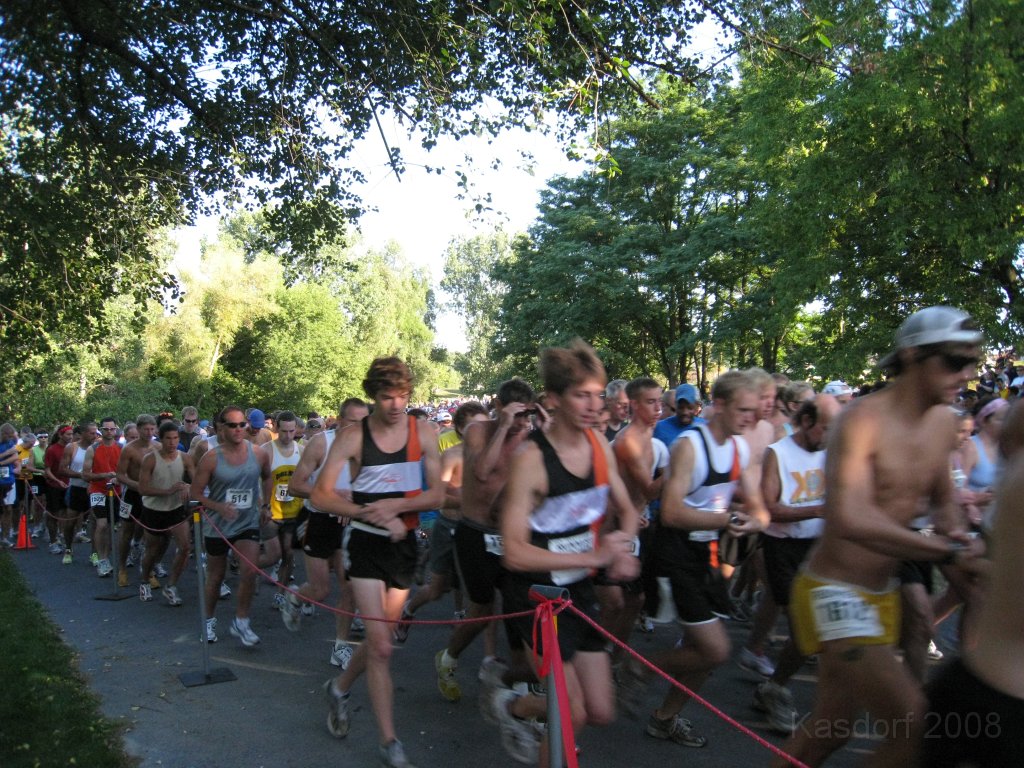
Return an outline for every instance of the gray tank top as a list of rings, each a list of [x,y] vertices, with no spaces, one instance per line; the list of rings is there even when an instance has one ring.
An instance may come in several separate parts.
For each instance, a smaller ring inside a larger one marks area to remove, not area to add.
[[[247,453],[246,460],[243,464],[236,466],[229,464],[223,453],[223,445],[216,446],[217,463],[209,482],[209,497],[215,501],[233,503],[239,513],[235,520],[227,521],[211,510],[210,514],[214,522],[224,535],[229,538],[236,536],[246,531],[259,529],[259,512],[261,481],[261,470],[252,445],[249,441],[245,441]],[[206,535],[213,537],[216,533],[208,531]]]
[[[179,450],[171,461],[167,461],[157,451],[155,455],[155,462],[151,478],[151,483],[158,488],[165,489],[184,479],[184,464]],[[174,511],[183,505],[180,494],[176,493],[171,495],[161,496],[142,496],[143,505],[149,509],[161,511]]]

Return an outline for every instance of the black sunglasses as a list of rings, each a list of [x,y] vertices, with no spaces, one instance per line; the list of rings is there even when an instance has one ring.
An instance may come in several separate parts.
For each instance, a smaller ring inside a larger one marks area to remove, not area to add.
[[[243,421],[241,422],[223,422],[223,426],[224,426],[230,429],[238,429],[245,428],[249,422]]]
[[[969,366],[976,367],[979,362],[979,357],[972,355],[967,355],[941,352],[937,355],[941,361],[946,370],[950,372],[958,372]]]

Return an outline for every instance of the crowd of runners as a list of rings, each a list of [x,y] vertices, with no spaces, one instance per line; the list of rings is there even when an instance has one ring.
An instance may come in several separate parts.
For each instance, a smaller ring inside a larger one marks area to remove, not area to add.
[[[337,583],[336,638],[329,661],[341,672],[325,684],[328,730],[339,739],[348,735],[354,685],[364,675],[384,766],[412,766],[396,733],[390,661],[394,644],[405,642],[423,605],[452,599],[457,621],[433,659],[439,695],[452,702],[462,697],[459,656],[482,635],[481,707],[509,754],[521,763],[547,766],[547,691],[535,673],[544,640],[557,643],[564,668],[568,719],[573,731],[610,722],[618,711],[641,720],[647,735],[697,749],[708,742],[685,716],[687,702],[712,672],[730,659],[763,678],[752,700],[774,730],[792,736],[783,749],[805,765],[819,766],[852,735],[849,726],[864,712],[886,726],[872,765],[1015,766],[1024,724],[1024,561],[1016,555],[1024,541],[1024,409],[1018,402],[1023,373],[1010,354],[986,366],[980,332],[960,310],[933,306],[908,317],[879,366],[889,375],[886,384],[857,391],[837,380],[821,389],[758,369],[728,371],[713,382],[708,403],[691,383],[666,390],[652,378],[608,382],[596,352],[581,341],[540,352],[541,393],[515,377],[488,400],[411,408],[412,373],[398,357],[377,358],[362,383],[367,398],[343,401],[336,418],[226,406],[207,423],[193,407],[120,425],[112,417],[44,432],[0,426],[0,492],[4,547],[25,530],[65,565],[88,555],[97,575],[127,587],[137,580],[140,600],[183,604],[177,585],[191,555],[191,508],[202,507],[207,642],[218,641],[217,601],[232,594],[224,579],[230,567],[240,573],[228,633],[248,648],[261,642],[249,619],[258,573],[270,575],[284,627],[294,632]],[[676,646],[645,661],[627,652],[633,632],[651,631],[654,616],[673,611],[682,630]],[[560,613],[556,637],[534,633],[532,585],[566,589],[574,610]],[[813,711],[800,717],[786,683],[808,662],[817,665],[819,680]],[[961,653],[936,668],[935,626],[955,613]],[[675,679],[654,711],[638,712],[656,667]],[[723,621],[749,621],[749,636],[734,652]],[[773,660],[765,649],[781,616],[790,636]],[[301,551],[305,583],[291,579]]]

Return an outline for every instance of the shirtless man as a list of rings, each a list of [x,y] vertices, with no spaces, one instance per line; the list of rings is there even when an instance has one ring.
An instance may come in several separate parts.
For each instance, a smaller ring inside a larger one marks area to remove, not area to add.
[[[823,533],[793,585],[790,608],[797,645],[803,655],[818,653],[820,677],[813,714],[801,724],[784,751],[815,767],[844,744],[850,734],[849,724],[864,710],[885,725],[889,736],[872,756],[871,765],[914,766],[919,738],[923,733],[925,702],[920,686],[894,653],[899,623],[899,595],[895,580],[899,562],[908,559],[975,566],[977,561],[956,509],[948,459],[956,443],[956,420],[948,406],[976,370],[982,336],[966,313],[942,306],[926,308],[910,316],[897,330],[895,348],[879,365],[896,375],[884,390],[848,404],[832,429],[826,464],[825,524]],[[936,535],[924,537],[909,528],[923,498],[930,499]]]
[[[117,480],[124,488],[123,497],[119,506],[119,516],[121,520],[118,559],[118,587],[127,587],[129,583],[128,566],[128,559],[132,543],[136,533],[136,521],[141,520],[142,510],[142,501],[138,487],[139,478],[142,462],[146,455],[160,446],[152,439],[156,433],[156,418],[150,414],[140,414],[135,422],[140,436],[123,447],[117,468]],[[142,577],[143,582],[154,578],[151,574],[143,572]]]
[[[558,413],[549,430],[535,430],[512,459],[501,516],[504,562],[509,573],[503,585],[504,610],[512,614],[534,607],[528,592],[533,584],[555,585],[567,590],[576,607],[595,621],[598,607],[590,575],[592,569],[606,568],[611,581],[629,581],[639,576],[639,561],[633,550],[639,524],[639,512],[632,506],[606,439],[593,429],[604,406],[605,371],[593,349],[578,339],[567,348],[550,348],[542,350],[540,368],[548,400]],[[564,612],[559,617],[557,638],[563,665],[572,727],[578,734],[586,724],[603,725],[614,720],[615,704],[610,662],[603,635],[572,612]],[[619,509],[619,529],[596,535],[610,501]],[[509,620],[522,639],[532,645],[533,616]],[[542,745],[538,765],[547,765],[546,748]],[[539,641],[533,651],[542,653]]]
[[[296,543],[303,549],[307,581],[293,594],[287,594],[281,611],[284,624],[289,631],[297,631],[300,625],[302,601],[320,602],[328,596],[330,589],[330,571],[334,571],[339,588],[338,611],[335,615],[336,636],[330,659],[332,665],[347,669],[354,652],[347,638],[354,622],[353,612],[355,606],[350,583],[345,576],[344,537],[347,522],[345,518],[322,511],[313,506],[309,498],[328,453],[337,436],[343,430],[359,423],[370,414],[367,405],[359,398],[349,398],[342,403],[336,428],[326,431],[318,431],[306,444],[291,479],[289,491],[292,495],[306,500],[297,522]],[[335,483],[335,492],[351,496],[350,474],[344,467]]]
[[[463,446],[463,474],[461,518],[455,528],[454,542],[460,577],[469,599],[468,619],[480,619],[494,614],[495,591],[500,588],[502,574],[499,506],[513,455],[532,429],[531,417],[544,418],[543,411],[535,405],[533,389],[523,379],[515,378],[501,383],[494,402],[495,420],[471,424],[465,431]],[[489,624],[482,621],[471,621],[455,627],[446,648],[438,652],[435,659],[439,690],[446,699],[454,701],[462,695],[455,675],[459,656]]]
[[[322,511],[351,518],[349,540],[350,578],[357,606],[364,617],[382,617],[388,621],[366,621],[366,640],[358,647],[346,671],[326,685],[329,698],[328,729],[337,738],[345,737],[349,728],[349,700],[351,687],[365,671],[372,707],[380,738],[379,755],[384,768],[412,768],[396,735],[393,714],[394,689],[390,669],[393,628],[413,582],[417,556],[416,531],[420,512],[439,508],[443,497],[436,437],[429,430],[417,428],[417,420],[406,413],[413,380],[408,366],[396,357],[375,358],[363,382],[364,392],[375,401],[374,411],[355,428],[343,430],[334,441],[311,493],[311,502]],[[351,499],[335,490],[337,479],[347,466],[352,476]]]
[[[625,389],[633,419],[614,439],[612,447],[618,469],[634,509],[645,510],[649,502],[660,496],[664,477],[658,467],[659,461],[667,463],[667,450],[659,440],[659,453],[656,457],[653,432],[661,416],[661,386],[648,376],[628,382]],[[595,588],[601,603],[601,625],[623,643],[627,642],[644,603],[644,588],[641,580],[624,584],[610,583],[599,573],[595,578]],[[643,563],[649,542],[646,536],[647,519],[642,517],[636,552]],[[617,660],[621,654],[621,648],[616,647],[612,658]],[[605,521],[614,523],[614,516],[608,515]]]

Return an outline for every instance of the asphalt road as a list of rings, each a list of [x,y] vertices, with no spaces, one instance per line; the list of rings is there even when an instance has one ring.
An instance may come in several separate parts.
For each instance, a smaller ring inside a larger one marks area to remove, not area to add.
[[[321,609],[295,633],[287,632],[272,605],[273,587],[264,584],[255,599],[252,625],[263,641],[256,648],[246,648],[226,631],[234,612],[231,599],[218,607],[220,643],[210,646],[210,667],[230,669],[238,678],[233,682],[185,688],[179,675],[204,671],[194,569],[186,573],[179,586],[186,605],[172,608],[158,595],[152,603],[138,600],[138,571],[133,569],[132,586],[119,591],[131,597],[117,602],[96,599],[116,592],[112,578],[100,579],[87,561],[87,545],[77,545],[75,563],[65,566],[44,548],[9,552],[68,643],[79,655],[81,671],[101,700],[103,713],[123,726],[125,747],[146,768],[277,768],[317,765],[377,766],[377,737],[363,681],[353,689],[353,724],[347,739],[335,740],[325,728],[326,702],[321,686],[337,670],[328,663],[333,635],[333,617]],[[454,705],[442,699],[436,688],[432,657],[446,642],[448,631],[444,626],[414,627],[406,644],[396,647],[393,659],[397,729],[410,758],[421,768],[449,768],[462,765],[495,768],[518,765],[502,750],[496,727],[487,723],[478,710],[476,672],[482,655],[479,642],[464,654],[459,673],[464,698]],[[771,756],[766,749],[693,701],[685,713],[709,740],[704,749],[692,749],[647,737],[641,723],[621,717],[608,728],[588,728],[579,740],[581,767],[602,768],[675,764],[717,767],[767,765]],[[757,678],[730,663],[715,672],[701,692],[717,707],[777,745],[783,740],[769,733],[763,716],[749,707]],[[679,627],[665,623],[652,634],[634,634],[633,646],[645,655],[675,643]],[[813,669],[806,670],[791,684],[801,712],[808,711],[813,693]],[[859,763],[871,742],[862,739],[853,741],[827,764],[844,767]],[[420,611],[420,619],[450,618],[453,603],[447,598]],[[645,704],[653,708],[665,691],[665,682],[651,685]],[[737,649],[749,628],[732,623],[728,628]]]

